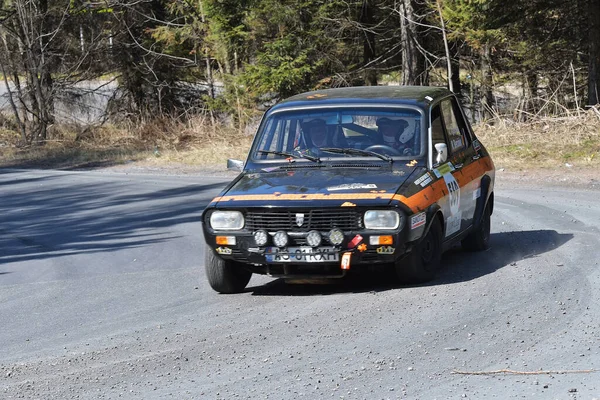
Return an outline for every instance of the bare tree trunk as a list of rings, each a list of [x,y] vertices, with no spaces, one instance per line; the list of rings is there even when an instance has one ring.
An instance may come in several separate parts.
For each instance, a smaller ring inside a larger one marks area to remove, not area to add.
[[[400,0],[399,9],[401,30],[402,52],[402,85],[418,85],[423,83],[424,74],[421,61],[421,55],[418,48],[417,37],[417,27],[415,23],[415,15],[413,7],[412,0]]]
[[[367,29],[363,29],[364,38],[363,41],[363,61],[365,66],[369,64],[375,57],[375,36],[372,30],[373,16],[372,0],[363,0],[360,18],[359,17],[359,22]],[[367,67],[365,71],[365,81],[368,86],[377,86],[377,75],[375,70],[371,67]]]
[[[526,111],[534,113],[537,111],[538,103],[538,75],[536,71],[528,70],[525,74],[527,92],[525,98],[527,99],[526,106]]]
[[[450,53],[452,54],[451,61],[451,75],[450,79],[452,82],[453,91],[459,96],[462,96],[461,91],[462,89],[460,79],[460,61],[461,57],[460,50],[460,44],[455,41],[450,41]]]
[[[214,83],[211,65],[210,54],[210,50],[207,44],[205,44],[203,50],[204,55],[205,59],[206,71],[206,77],[209,88],[209,93],[210,97],[214,99],[215,97]],[[204,13],[203,4],[201,0],[199,1],[201,21],[204,26],[206,23],[206,18]],[[211,111],[211,121],[214,119]]]
[[[43,141],[47,139],[47,131],[48,125],[53,123],[53,83],[45,55],[49,35],[44,32],[48,9],[48,3],[44,0],[39,0],[35,2],[15,2],[16,18],[15,28],[19,34],[19,41],[23,46],[23,65],[25,70],[28,85],[27,89],[31,103],[28,108],[33,117],[34,126],[30,138],[30,142],[37,141]]]
[[[25,124],[21,120],[18,110],[14,101],[12,91],[8,82],[7,75],[2,58],[0,58],[0,71],[2,72],[4,81],[8,95],[9,102],[14,114],[16,123],[19,127],[23,143],[27,143],[27,138]]]
[[[589,51],[588,74],[588,105],[595,105],[600,103],[600,30],[600,0],[589,0],[588,6],[589,18]]]
[[[454,89],[452,77],[452,66],[450,53],[447,36],[446,35],[445,22],[444,22],[440,0],[437,0],[437,7],[440,20],[441,27],[444,45],[446,57],[448,89],[454,93]]]
[[[488,41],[482,46],[481,55],[481,66],[482,84],[481,88],[482,96],[481,100],[482,110],[482,117],[485,119],[491,116],[491,111],[494,104],[492,90],[492,79],[491,62],[490,47]]]

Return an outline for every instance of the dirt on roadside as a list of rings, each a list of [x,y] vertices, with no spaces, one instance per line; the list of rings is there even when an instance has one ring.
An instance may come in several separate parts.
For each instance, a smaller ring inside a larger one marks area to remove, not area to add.
[[[566,188],[572,188],[596,190],[600,190],[600,171],[594,167],[569,167],[565,166],[552,169],[539,169],[513,170],[506,168],[497,168],[496,173],[496,185],[500,188],[507,184],[513,186],[523,187],[552,186]]]

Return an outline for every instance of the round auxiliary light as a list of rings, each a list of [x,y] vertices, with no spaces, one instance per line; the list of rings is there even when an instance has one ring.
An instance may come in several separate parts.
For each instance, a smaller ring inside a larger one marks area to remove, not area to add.
[[[344,238],[344,234],[343,233],[340,229],[336,228],[333,228],[328,234],[328,238],[330,242],[334,245],[339,245],[343,242]]]
[[[264,230],[259,230],[254,233],[254,239],[257,245],[260,246],[264,246],[267,244],[268,240],[268,233]]]
[[[307,242],[308,245],[312,247],[318,247],[321,243],[322,239],[321,235],[318,231],[314,230],[313,230],[308,233],[308,234],[306,238]]]
[[[280,247],[285,247],[288,243],[288,236],[286,232],[282,231],[277,231],[274,236],[273,239],[275,246]]]

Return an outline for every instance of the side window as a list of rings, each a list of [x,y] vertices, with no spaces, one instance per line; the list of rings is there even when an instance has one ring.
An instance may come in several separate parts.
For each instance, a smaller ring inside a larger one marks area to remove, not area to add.
[[[292,126],[290,120],[273,119],[275,120],[269,122],[269,124],[265,129],[266,133],[263,137],[259,145],[258,150],[267,151],[280,151],[285,150],[292,146],[294,138],[290,133]],[[260,154],[259,152],[258,157],[262,159],[276,159],[278,156],[270,154]],[[297,124],[293,124],[294,129]]]
[[[454,114],[460,130],[466,140],[467,147],[472,141],[470,126],[467,120],[466,121],[463,112],[462,114],[461,108],[457,100],[453,98],[452,102],[453,106]]]
[[[431,111],[431,121],[432,139],[433,145],[440,143],[446,143],[443,126],[443,122],[441,117],[440,106],[436,105]]]
[[[441,105],[442,112],[451,152],[452,153],[462,150],[468,145],[468,131],[461,113],[457,108],[458,106],[455,99],[447,99],[442,102]]]

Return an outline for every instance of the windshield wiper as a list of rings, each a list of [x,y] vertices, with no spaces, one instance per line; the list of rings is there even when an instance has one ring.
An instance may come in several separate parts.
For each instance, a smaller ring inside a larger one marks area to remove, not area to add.
[[[326,147],[319,150],[332,153],[346,154],[355,155],[370,156],[374,156],[386,161],[393,163],[393,158],[387,155],[371,151],[364,150],[351,148],[334,148]]]
[[[298,152],[298,154],[295,154],[287,152],[280,151],[276,151],[258,150],[259,153],[264,154],[271,154],[278,155],[286,157],[295,158],[304,158],[314,162],[321,162],[320,158],[312,156]]]

